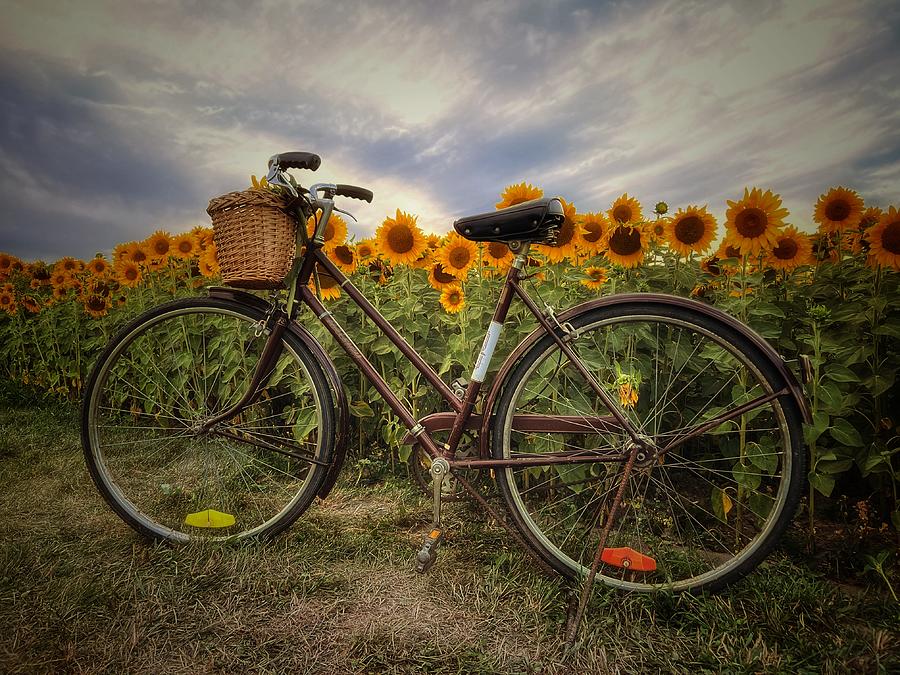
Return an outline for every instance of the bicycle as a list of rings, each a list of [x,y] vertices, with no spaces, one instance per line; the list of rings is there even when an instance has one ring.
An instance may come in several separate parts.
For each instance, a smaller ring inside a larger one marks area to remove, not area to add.
[[[206,296],[176,300],[141,313],[111,340],[91,372],[82,407],[83,446],[90,475],[110,507],[135,530],[153,538],[181,542],[197,539],[228,540],[273,536],[283,531],[318,498],[326,498],[338,479],[348,442],[348,401],[330,356],[297,319],[305,306],[370,381],[430,460],[435,521],[417,557],[420,572],[431,567],[443,535],[441,520],[442,486],[449,475],[545,566],[571,580],[598,578],[609,586],[629,590],[716,591],[746,574],[764,559],[787,527],[797,506],[805,472],[802,424],[810,417],[799,382],[782,359],[759,335],[723,312],[692,300],[659,294],[628,294],[599,298],[561,312],[537,304],[525,290],[527,257],[532,244],[553,242],[564,217],[559,198],[544,198],[454,222],[457,233],[476,242],[504,242],[515,254],[469,380],[454,387],[447,385],[323,252],[323,235],[338,196],[372,201],[372,191],[350,185],[319,183],[303,189],[286,170],[319,168],[317,155],[295,152],[270,158],[267,182],[288,196],[287,210],[298,224],[295,255],[285,282],[286,293],[269,301],[237,288],[211,287]],[[329,274],[443,399],[447,409],[416,419],[308,285]],[[522,301],[539,325],[507,358],[482,396],[482,387],[512,300]],[[509,522],[463,477],[463,469],[492,471]],[[463,434],[472,435],[477,453],[456,455]],[[311,216],[317,220],[311,237],[304,226]]]

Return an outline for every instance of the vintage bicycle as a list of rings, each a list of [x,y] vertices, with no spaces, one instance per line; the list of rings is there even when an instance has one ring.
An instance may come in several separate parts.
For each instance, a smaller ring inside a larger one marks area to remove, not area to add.
[[[170,301],[136,317],[113,338],[96,363],[85,392],[82,414],[83,446],[90,475],[113,510],[139,533],[164,541],[236,540],[277,535],[333,488],[345,458],[349,421],[347,396],[331,358],[302,323],[317,319],[378,391],[431,462],[434,522],[417,557],[420,572],[431,567],[443,535],[441,520],[442,487],[450,475],[544,565],[569,579],[597,578],[608,586],[637,591],[718,589],[750,572],[771,550],[793,517],[802,488],[805,462],[802,427],[808,413],[801,386],[782,358],[751,329],[715,308],[683,298],[657,294],[624,294],[596,299],[563,311],[540,305],[528,293],[527,255],[532,244],[552,244],[564,218],[559,198],[544,198],[455,221],[455,231],[473,242],[504,242],[515,255],[469,379],[461,386],[447,385],[324,253],[322,238],[339,196],[372,201],[372,191],[350,185],[319,183],[303,189],[287,169],[317,170],[321,159],[312,153],[292,152],[270,158],[267,184],[281,193],[258,191],[258,199],[279,199],[276,211],[292,228],[277,246],[288,247],[289,269],[266,281],[235,279],[231,287],[210,287],[205,296]],[[329,275],[438,393],[446,408],[417,419],[317,296],[319,275]],[[539,325],[504,361],[488,386],[484,383],[512,301],[521,301]],[[477,470],[493,473],[505,516],[464,477]],[[247,205],[223,209],[234,227],[247,227]],[[279,288],[269,300],[236,287]],[[309,217],[316,219],[311,237],[305,228]],[[464,454],[459,440],[473,438]]]

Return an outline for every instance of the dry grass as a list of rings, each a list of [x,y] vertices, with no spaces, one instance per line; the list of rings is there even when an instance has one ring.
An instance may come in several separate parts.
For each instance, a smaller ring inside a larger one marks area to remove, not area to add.
[[[116,519],[90,484],[80,453],[76,418],[70,410],[0,410],[0,671],[15,673],[50,672],[241,672],[370,673],[735,671],[774,672],[884,672],[898,665],[897,609],[876,586],[851,598],[783,556],[730,592],[713,597],[625,596],[601,592],[591,607],[582,643],[574,654],[564,653],[561,635],[571,590],[544,575],[497,530],[462,503],[449,508],[450,535],[435,567],[426,577],[413,573],[411,559],[430,518],[428,504],[408,482],[397,479],[365,489],[343,484],[276,542],[235,547],[175,547],[147,544]]]

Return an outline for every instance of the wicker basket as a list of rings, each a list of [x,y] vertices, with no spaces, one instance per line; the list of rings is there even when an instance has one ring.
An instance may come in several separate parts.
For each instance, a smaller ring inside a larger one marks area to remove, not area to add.
[[[240,192],[232,192],[210,200],[207,211],[212,219],[217,256],[223,282],[233,287],[253,289],[272,289],[280,287],[292,264],[296,242],[296,223],[285,211],[286,199],[268,190],[251,189]]]

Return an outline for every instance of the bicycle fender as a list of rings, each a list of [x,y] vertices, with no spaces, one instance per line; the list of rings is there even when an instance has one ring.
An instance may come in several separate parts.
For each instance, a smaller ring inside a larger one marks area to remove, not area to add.
[[[564,311],[557,315],[557,321],[562,324],[581,314],[598,308],[614,306],[637,302],[684,307],[724,323],[747,339],[770,359],[800,408],[805,422],[810,423],[812,419],[810,409],[802,388],[795,375],[782,358],[767,341],[748,326],[721,310],[697,301],[672,295],[648,293],[631,293],[604,297],[582,303]],[[489,440],[491,423],[494,417],[494,407],[509,373],[524,354],[547,333],[542,328],[537,328],[524,339],[506,359],[494,378],[484,404],[484,412],[479,437],[479,453],[482,458],[488,457],[490,450]]]
[[[334,363],[313,335],[304,326],[292,321],[289,325],[289,331],[302,342],[322,368],[334,394],[337,414],[335,444],[333,452],[325,460],[330,465],[323,483],[318,493],[318,498],[325,499],[335,485],[345,459],[349,437],[349,408],[346,393]],[[226,287],[211,287],[207,289],[210,296],[237,301],[264,311],[270,307],[268,302],[256,295],[237,289]]]

